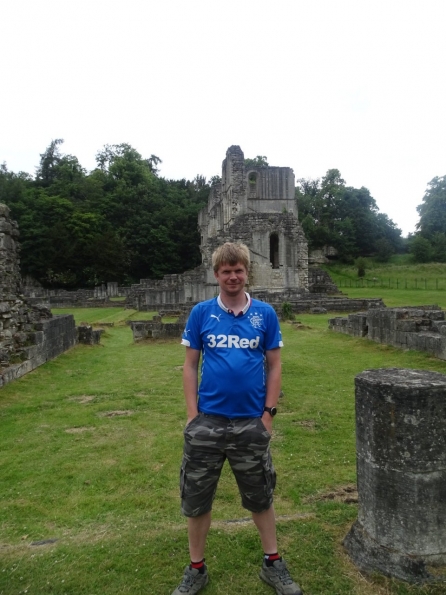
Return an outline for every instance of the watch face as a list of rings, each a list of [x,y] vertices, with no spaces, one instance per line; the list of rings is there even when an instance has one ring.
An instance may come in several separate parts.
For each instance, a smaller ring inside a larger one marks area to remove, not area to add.
[[[277,411],[276,407],[271,407],[270,410],[270,414],[273,416],[275,416],[277,412]]]

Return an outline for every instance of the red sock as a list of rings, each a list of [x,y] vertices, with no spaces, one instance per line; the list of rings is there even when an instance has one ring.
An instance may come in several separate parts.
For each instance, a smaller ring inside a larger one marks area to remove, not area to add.
[[[271,566],[273,565],[275,561],[280,560],[280,557],[278,553],[276,552],[277,553],[267,554],[265,552],[264,556],[265,562],[267,566]]]
[[[205,559],[203,558],[201,561],[197,562],[195,562],[191,561],[190,567],[196,569],[201,573],[205,572],[204,571],[204,563]]]

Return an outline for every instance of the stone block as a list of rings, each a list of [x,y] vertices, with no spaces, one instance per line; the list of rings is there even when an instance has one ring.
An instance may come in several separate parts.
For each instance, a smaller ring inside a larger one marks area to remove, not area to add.
[[[415,347],[413,347],[417,350],[421,351],[425,351],[426,349],[426,337],[425,333],[417,333],[413,335],[415,339],[414,341]]]
[[[432,321],[445,321],[445,312],[440,309],[437,310],[429,311],[425,313],[426,317]]]
[[[377,572],[411,582],[424,582],[446,580],[446,576],[440,576],[446,564],[446,509],[443,496],[446,490],[446,375],[419,370],[384,369],[364,371],[355,378],[356,413],[357,470],[359,503],[358,518],[343,542],[354,563],[364,572]]]
[[[399,343],[400,344],[402,348],[407,348],[407,334],[409,333],[402,331],[396,331],[395,334],[397,343]]]
[[[418,334],[416,333],[407,333],[406,337],[406,341],[408,349],[413,350],[419,349],[418,348],[418,340],[417,342]]]
[[[442,339],[440,335],[436,334],[430,334],[426,335],[425,342],[425,348],[427,352],[436,357],[440,357],[442,350]]]
[[[0,316],[6,313],[9,313],[11,309],[10,303],[8,302],[0,302]]]
[[[405,319],[403,320],[399,320],[397,321],[395,326],[395,330],[406,332],[416,332],[417,330],[417,326],[415,321],[413,320],[409,320]]]

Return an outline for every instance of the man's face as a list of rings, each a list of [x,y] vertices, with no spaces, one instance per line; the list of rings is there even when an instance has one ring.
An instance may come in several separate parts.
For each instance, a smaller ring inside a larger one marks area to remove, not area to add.
[[[248,274],[244,264],[238,263],[235,265],[230,265],[226,264],[220,265],[218,271],[213,273],[216,279],[222,292],[229,296],[235,296],[244,291],[244,288],[248,279]]]

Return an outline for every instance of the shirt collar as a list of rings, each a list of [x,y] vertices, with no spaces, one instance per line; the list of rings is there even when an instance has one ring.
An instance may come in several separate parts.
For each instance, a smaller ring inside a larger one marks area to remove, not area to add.
[[[240,314],[240,313],[244,315],[248,310],[251,304],[251,300],[250,295],[246,292],[245,291],[245,295],[247,299],[247,300],[246,304],[242,311],[237,314],[235,314],[236,316]],[[227,313],[234,313],[234,312],[226,307],[222,302],[220,294],[219,294],[217,298],[217,302],[220,308],[224,310]]]

